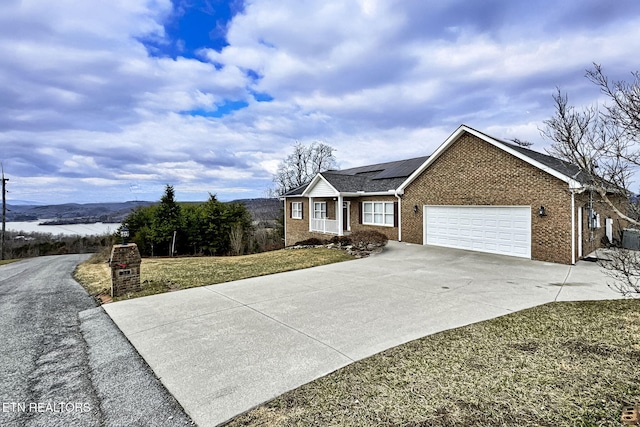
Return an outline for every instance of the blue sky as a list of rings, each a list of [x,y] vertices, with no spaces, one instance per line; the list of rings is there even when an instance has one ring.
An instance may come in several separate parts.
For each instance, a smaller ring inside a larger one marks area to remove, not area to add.
[[[629,79],[640,67],[640,2],[634,0],[528,1],[507,0],[459,1],[296,0],[260,1],[131,0],[107,2],[60,0],[55,5],[41,0],[7,0],[0,4],[0,159],[10,180],[8,199],[52,203],[139,200],[158,200],[166,183],[174,186],[179,200],[205,200],[210,191],[223,200],[263,196],[272,184],[271,176],[295,142],[322,141],[335,147],[339,165],[348,167],[429,154],[462,123],[497,137],[529,140],[542,152],[547,144],[537,130],[553,112],[552,97],[556,86],[569,93],[570,101],[578,106],[603,102],[600,92],[583,76],[595,61],[614,79]]]

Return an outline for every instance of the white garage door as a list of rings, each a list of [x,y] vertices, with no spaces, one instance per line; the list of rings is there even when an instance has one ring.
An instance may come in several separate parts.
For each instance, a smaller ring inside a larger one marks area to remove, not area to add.
[[[424,206],[424,224],[425,244],[500,254],[527,258],[531,258],[531,208],[527,206]]]

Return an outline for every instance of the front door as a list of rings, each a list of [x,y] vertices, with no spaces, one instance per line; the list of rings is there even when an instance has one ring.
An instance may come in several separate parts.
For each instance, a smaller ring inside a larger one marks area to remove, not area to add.
[[[583,216],[582,212],[583,208],[578,206],[577,211],[577,218],[578,236],[577,240],[578,250],[578,259],[581,259],[583,256]]]

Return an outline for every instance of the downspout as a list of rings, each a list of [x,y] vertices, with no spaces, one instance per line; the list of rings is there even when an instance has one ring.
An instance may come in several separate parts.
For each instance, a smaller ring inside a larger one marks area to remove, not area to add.
[[[396,198],[397,196],[398,202],[398,241],[401,242],[402,240],[402,213],[401,215],[402,209],[401,202],[403,193],[397,191],[396,189],[395,194]]]
[[[402,209],[401,202],[401,198],[398,194],[397,196],[398,202],[398,241],[401,242],[402,240],[402,214],[401,216]]]
[[[573,266],[576,262],[575,247],[575,232],[576,228],[575,219],[575,192],[572,188],[571,191],[571,246],[571,262]]]
[[[344,221],[343,217],[344,211],[344,206],[343,208],[344,200],[342,194],[338,194],[338,199],[336,205],[336,217],[338,224],[338,236],[343,236],[344,234]]]
[[[590,233],[589,231],[589,241],[590,245],[589,250],[593,249],[593,242],[595,239],[594,222],[593,218],[595,215],[594,205],[593,198],[593,189],[590,189],[589,194],[589,216],[588,221]]]
[[[286,207],[287,204],[285,196],[279,199],[283,201],[283,231],[284,239],[283,237],[285,247],[287,246],[286,243],[287,243],[286,238],[287,240],[287,211]]]

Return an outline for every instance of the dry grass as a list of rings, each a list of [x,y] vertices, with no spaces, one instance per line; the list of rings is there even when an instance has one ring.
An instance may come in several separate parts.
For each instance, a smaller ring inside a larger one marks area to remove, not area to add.
[[[140,292],[131,293],[114,300],[120,300],[155,294],[175,290],[214,284],[294,270],[349,260],[354,258],[340,250],[321,248],[313,249],[281,250],[250,255],[231,257],[154,258],[144,258],[141,265],[141,281],[144,289]],[[74,274],[75,279],[85,287],[90,294],[94,295],[105,289],[110,289],[110,271],[103,254],[79,265]]]
[[[107,290],[111,288],[110,268],[106,262],[98,264],[87,262],[85,262],[78,265],[74,273],[74,279],[82,285],[91,295],[95,295],[106,289]]]
[[[640,300],[552,303],[488,321],[437,334],[394,348],[353,364],[283,395],[231,421],[230,426],[442,426],[619,426],[622,407],[640,398]]]
[[[7,260],[0,260],[0,266],[3,265],[19,261],[21,259],[11,259]]]

